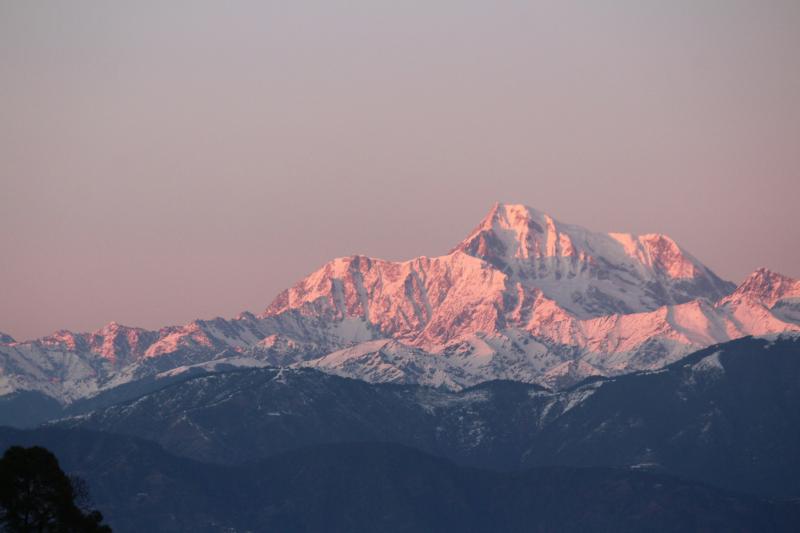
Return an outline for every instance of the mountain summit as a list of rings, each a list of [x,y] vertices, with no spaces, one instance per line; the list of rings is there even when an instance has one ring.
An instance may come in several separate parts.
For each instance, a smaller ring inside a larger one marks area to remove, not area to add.
[[[628,313],[653,310],[663,305],[678,304],[700,297],[715,300],[733,291],[734,285],[721,279],[667,236],[658,234],[635,235],[624,233],[595,233],[579,226],[561,223],[548,215],[523,205],[497,203],[480,225],[455,249],[484,260],[511,276],[514,281],[541,289],[546,296],[580,318],[605,315],[613,312]]]
[[[800,281],[788,277],[771,271],[765,268],[759,268],[750,275],[725,301],[733,301],[748,299],[762,302],[767,306],[772,307],[781,300],[789,299],[800,300]]]

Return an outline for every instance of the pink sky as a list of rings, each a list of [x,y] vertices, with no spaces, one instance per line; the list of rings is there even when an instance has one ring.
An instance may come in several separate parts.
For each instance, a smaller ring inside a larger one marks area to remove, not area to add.
[[[628,2],[593,3],[549,2],[209,2],[3,2],[0,10],[0,329],[22,340],[60,329],[93,330],[110,321],[152,327],[264,308],[276,293],[333,257],[359,253],[393,259],[446,253],[470,231],[496,200],[529,204],[562,220],[601,231],[666,232],[722,276],[737,282],[759,265],[800,277],[800,233],[797,222],[800,174],[800,3],[793,1]]]

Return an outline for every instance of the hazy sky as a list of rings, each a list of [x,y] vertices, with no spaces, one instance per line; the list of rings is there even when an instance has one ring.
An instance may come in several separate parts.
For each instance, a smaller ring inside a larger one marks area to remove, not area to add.
[[[277,292],[334,257],[360,253],[391,259],[446,253],[476,225],[495,200],[526,203],[565,221],[603,231],[666,232],[724,277],[736,281],[760,265],[800,277],[800,2],[793,0],[517,2],[487,1],[335,1],[41,2],[0,0],[0,329],[22,340],[58,329],[93,330],[110,321],[153,327],[248,310],[261,311]]]

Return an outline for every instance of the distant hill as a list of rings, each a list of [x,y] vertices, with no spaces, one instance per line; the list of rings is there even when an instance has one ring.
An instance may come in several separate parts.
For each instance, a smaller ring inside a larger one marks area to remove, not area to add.
[[[613,469],[539,468],[516,473],[499,473],[458,466],[446,460],[394,444],[366,443],[335,444],[300,449],[241,467],[210,465],[176,457],[151,443],[130,437],[51,428],[31,431],[0,429],[0,447],[16,444],[39,444],[54,450],[65,470],[88,479],[95,502],[116,532],[173,531],[390,532],[415,531],[514,532],[545,531],[574,532],[629,531],[792,531],[800,517],[798,505],[774,503],[660,475]]]

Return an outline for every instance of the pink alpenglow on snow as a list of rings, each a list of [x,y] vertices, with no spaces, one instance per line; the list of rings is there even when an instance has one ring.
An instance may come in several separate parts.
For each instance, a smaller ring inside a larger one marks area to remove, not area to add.
[[[0,393],[35,389],[66,403],[140,378],[174,376],[195,367],[207,371],[230,366],[309,366],[326,372],[377,382],[419,383],[456,389],[492,379],[510,379],[561,388],[587,377],[657,369],[699,348],[747,335],[795,334],[800,331],[800,282],[760,268],[737,287],[723,280],[668,236],[593,232],[522,205],[496,204],[476,228],[447,255],[390,261],[357,255],[333,260],[278,295],[260,317],[246,312],[233,319],[195,320],[186,325],[150,331],[112,323],[94,333],[77,334],[65,330],[31,342],[16,342],[6,335],[0,342],[0,364],[6,371],[0,378]]]

